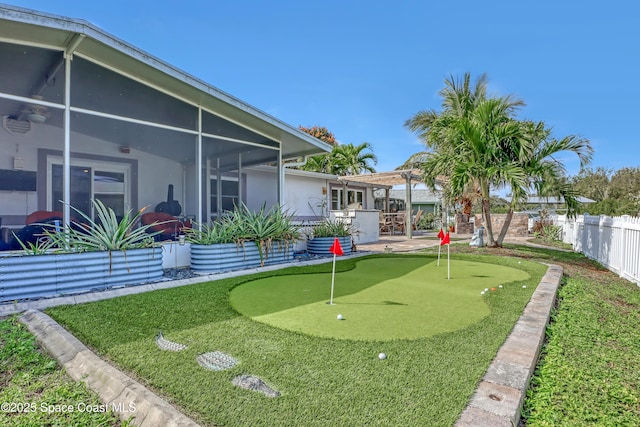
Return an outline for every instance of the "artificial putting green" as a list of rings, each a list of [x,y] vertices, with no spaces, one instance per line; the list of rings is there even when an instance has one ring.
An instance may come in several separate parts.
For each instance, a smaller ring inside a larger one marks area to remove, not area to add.
[[[481,295],[485,288],[496,288],[496,292],[518,292],[518,286],[509,286],[509,283],[528,279],[530,274],[515,268],[464,260],[451,260],[451,278],[447,280],[447,260],[442,260],[439,267],[433,258],[415,257],[382,257],[358,261],[354,269],[336,274],[335,280],[333,305],[329,305],[331,286],[331,273],[276,276],[259,279],[242,284],[231,291],[230,303],[236,311],[259,322],[283,329],[320,337],[355,340],[387,341],[397,339],[415,339],[461,329],[479,321],[491,313],[484,298],[489,298],[492,291]],[[339,313],[345,320],[336,320]]]

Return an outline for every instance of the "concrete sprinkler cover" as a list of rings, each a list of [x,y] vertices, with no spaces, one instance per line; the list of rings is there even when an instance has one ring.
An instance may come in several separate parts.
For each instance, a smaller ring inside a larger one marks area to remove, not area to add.
[[[157,346],[162,350],[171,351],[179,351],[183,350],[188,347],[185,345],[170,341],[165,339],[161,331],[157,334],[156,341]]]
[[[197,360],[200,365],[206,369],[214,370],[217,371],[229,369],[236,365],[239,362],[231,356],[224,353],[217,351],[202,354],[197,356]]]
[[[280,392],[273,389],[267,385],[264,381],[257,377],[249,375],[239,375],[232,380],[232,384],[238,387],[243,388],[249,390],[256,391],[264,393],[268,397],[278,397],[282,394]]]

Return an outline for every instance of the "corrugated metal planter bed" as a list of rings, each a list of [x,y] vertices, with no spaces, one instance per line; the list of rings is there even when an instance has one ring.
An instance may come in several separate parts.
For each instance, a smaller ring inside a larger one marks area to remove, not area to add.
[[[103,251],[76,253],[33,255],[12,255],[0,258],[0,302],[56,296],[92,290],[103,290],[111,287],[146,283],[158,280],[163,276],[161,247],[156,247],[112,252]]]
[[[191,268],[194,273],[201,274],[205,274],[261,267],[261,260],[257,245],[253,242],[246,242],[244,246],[233,243],[223,244],[212,244],[208,245],[191,243]],[[275,242],[264,261],[264,265],[271,265],[293,261],[293,249],[291,245],[284,242]]]
[[[307,250],[310,254],[317,255],[331,255],[329,248],[334,244],[335,237],[314,237],[307,242]],[[338,239],[345,255],[350,255],[352,251],[352,240],[350,235],[345,237],[338,237]]]

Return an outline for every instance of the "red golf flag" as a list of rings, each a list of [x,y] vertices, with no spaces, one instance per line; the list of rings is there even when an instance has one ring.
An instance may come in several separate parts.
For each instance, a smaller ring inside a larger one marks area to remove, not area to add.
[[[448,231],[442,240],[441,239],[440,245],[450,244],[450,235]]]
[[[442,228],[440,228],[440,230],[437,236],[441,241],[445,236],[445,235]]]
[[[340,256],[344,255],[344,253],[339,241],[338,238],[335,238],[333,245],[329,248],[329,252],[336,255]]]

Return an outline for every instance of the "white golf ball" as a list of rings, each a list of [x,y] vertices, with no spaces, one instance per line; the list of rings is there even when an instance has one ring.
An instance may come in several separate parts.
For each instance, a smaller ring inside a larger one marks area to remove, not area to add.
[[[343,320],[343,316],[342,314],[338,314],[337,316],[337,320]]]
[[[522,288],[526,288],[526,285],[523,285]]]
[[[521,261],[518,261],[518,264],[521,264]]]
[[[378,358],[379,356],[380,361],[381,360],[387,359],[385,358],[387,357],[385,353],[379,353]]]
[[[487,288],[485,288],[484,291],[486,292],[490,289]]]
[[[503,288],[503,285],[499,285],[499,288]]]
[[[481,295],[484,295],[485,293],[485,291],[481,291]]]

